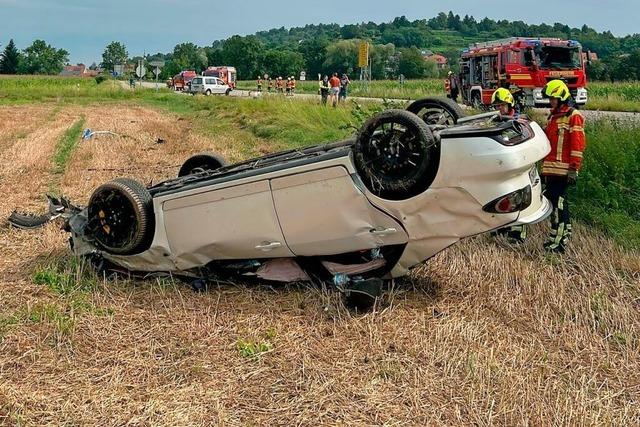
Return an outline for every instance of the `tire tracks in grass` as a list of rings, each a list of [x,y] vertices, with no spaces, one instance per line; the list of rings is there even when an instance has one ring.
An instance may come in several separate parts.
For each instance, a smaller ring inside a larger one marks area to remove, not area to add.
[[[49,191],[56,194],[59,193],[63,176],[67,169],[67,165],[77,146],[80,139],[85,121],[85,117],[82,116],[74,122],[72,126],[68,128],[57,143],[55,149],[53,160],[52,178],[49,187]]]

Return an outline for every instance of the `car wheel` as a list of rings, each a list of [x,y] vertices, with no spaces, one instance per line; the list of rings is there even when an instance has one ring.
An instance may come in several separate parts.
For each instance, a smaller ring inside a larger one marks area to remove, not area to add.
[[[231,89],[227,89],[225,93],[226,96],[229,96],[231,91]]]
[[[424,120],[427,125],[443,125],[448,126],[455,125],[460,118],[464,117],[464,113],[460,106],[454,100],[447,98],[433,97],[417,100],[408,106],[407,110],[415,114]]]
[[[205,93],[206,96],[210,96],[212,93],[210,89],[208,89]]]
[[[425,191],[432,183],[438,167],[438,147],[432,132],[423,120],[411,112],[403,110],[389,110],[374,116],[365,123],[358,134],[353,150],[353,158],[356,169],[365,186],[374,194],[384,199],[401,200],[413,197]]]
[[[88,220],[87,229],[98,248],[115,255],[133,255],[144,251],[148,249],[152,241],[155,228],[155,221],[152,197],[147,189],[137,181],[126,178],[118,178],[97,188],[91,196],[88,206]]]
[[[227,165],[225,159],[218,155],[211,153],[201,153],[191,157],[183,163],[178,173],[178,177],[181,177],[205,171],[213,171]]]

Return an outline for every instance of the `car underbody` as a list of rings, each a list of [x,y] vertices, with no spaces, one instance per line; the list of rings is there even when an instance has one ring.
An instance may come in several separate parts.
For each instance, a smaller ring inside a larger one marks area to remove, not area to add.
[[[227,166],[220,157],[199,155],[187,161],[177,177],[147,188],[131,179],[117,179],[96,189],[87,207],[77,207],[65,199],[50,198],[50,213],[36,217],[14,213],[9,221],[17,227],[32,228],[62,216],[75,255],[88,257],[97,266],[105,270],[143,275],[158,272],[192,279],[198,284],[212,279],[250,277],[281,282],[320,281],[333,284],[338,290],[377,296],[385,280],[406,276],[409,270],[462,239],[511,225],[539,222],[550,213],[550,205],[543,195],[535,164],[549,152],[549,142],[537,124],[488,114],[466,118],[446,100],[428,99],[411,105],[409,111],[391,110],[371,118],[354,138],[299,150],[290,150]]]

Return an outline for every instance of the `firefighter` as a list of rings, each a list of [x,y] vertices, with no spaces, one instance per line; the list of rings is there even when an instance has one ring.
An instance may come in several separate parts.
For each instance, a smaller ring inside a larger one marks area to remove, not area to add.
[[[504,88],[499,88],[493,93],[492,98],[492,105],[499,111],[501,115],[507,117],[518,118],[519,114],[517,112],[515,108],[515,100],[512,93],[508,89]]]
[[[271,93],[273,88],[273,81],[271,77],[269,77],[268,82],[267,89],[268,87],[268,92]]]
[[[584,116],[572,106],[572,98],[568,87],[562,80],[551,80],[543,89],[543,97],[550,99],[551,110],[548,123],[545,131],[551,144],[551,151],[543,161],[542,176],[545,187],[545,194],[552,204],[554,209],[551,219],[551,233],[544,247],[546,251],[556,253],[564,253],[572,232],[567,195],[568,188],[576,184],[579,171],[582,165],[583,153],[586,146],[586,139],[584,129]]]
[[[515,100],[512,93],[507,88],[499,88],[492,94],[492,104],[500,113],[504,117],[515,118],[515,119],[519,118],[519,114],[515,108]],[[509,243],[516,244],[520,244],[525,242],[527,235],[527,231],[526,226],[522,225],[512,226],[513,227],[503,228],[498,230],[492,234],[494,237],[500,235],[505,237]]]
[[[295,92],[296,86],[296,80],[294,76],[291,76],[291,96],[293,96]]]
[[[257,90],[258,92],[262,92],[262,89],[263,81],[261,76],[258,76],[257,83]]]

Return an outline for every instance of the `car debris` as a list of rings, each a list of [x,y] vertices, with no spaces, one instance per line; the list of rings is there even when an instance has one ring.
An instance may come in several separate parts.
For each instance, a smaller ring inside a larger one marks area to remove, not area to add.
[[[91,131],[93,130],[87,128],[83,131],[82,136],[82,140],[88,140],[93,138],[97,136],[107,135],[110,136],[120,137],[122,136],[118,134],[110,131]]]
[[[462,110],[449,99],[429,98],[414,102],[407,110],[389,110],[372,116],[352,139],[276,153],[230,165],[213,153],[198,154],[184,161],[177,177],[148,187],[130,178],[118,178],[95,189],[86,207],[76,207],[65,199],[50,198],[49,219],[62,217],[75,255],[87,257],[102,269],[143,273],[163,272],[192,280],[194,289],[201,289],[207,281],[235,277],[254,277],[266,280],[322,282],[350,296],[378,297],[385,286],[461,239],[512,225],[542,222],[552,211],[548,200],[543,196],[535,164],[549,153],[549,141],[538,124],[493,113],[463,118]],[[24,214],[9,220],[28,229]]]

